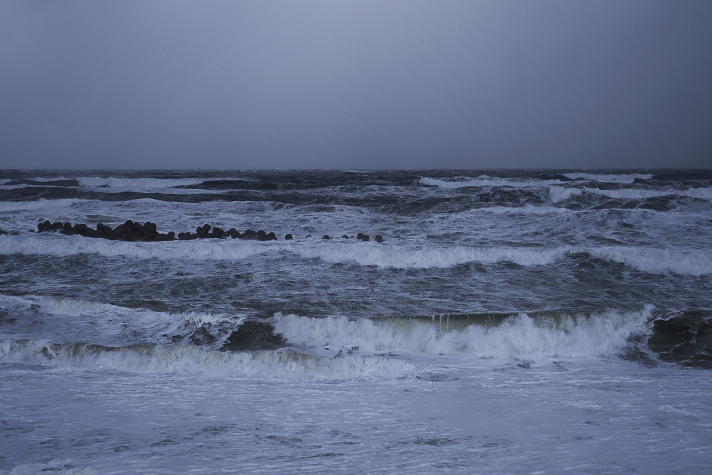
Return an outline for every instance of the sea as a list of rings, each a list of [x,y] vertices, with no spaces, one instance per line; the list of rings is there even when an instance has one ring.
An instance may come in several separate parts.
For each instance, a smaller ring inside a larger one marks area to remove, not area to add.
[[[712,170],[486,170],[0,170],[0,473],[119,474],[157,473],[494,474],[712,473]],[[127,222],[155,224],[158,233],[176,233],[174,240],[109,239],[41,229],[44,221],[116,228]],[[212,229],[274,233],[276,240],[225,238],[177,239],[206,225]]]

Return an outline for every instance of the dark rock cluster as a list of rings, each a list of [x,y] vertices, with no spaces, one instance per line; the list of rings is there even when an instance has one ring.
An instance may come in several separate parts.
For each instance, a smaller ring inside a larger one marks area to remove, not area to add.
[[[207,224],[196,228],[195,233],[186,232],[177,234],[173,232],[164,234],[158,232],[155,223],[149,222],[142,224],[129,220],[113,229],[101,223],[97,224],[96,229],[84,224],[72,224],[68,222],[51,222],[47,220],[38,224],[38,232],[58,231],[63,234],[123,241],[162,241],[208,239],[223,239],[228,238],[247,240],[270,241],[278,239],[274,232],[267,233],[263,230],[255,231],[249,229],[242,233],[233,228],[226,231],[218,227],[212,227]],[[357,240],[369,241],[371,237],[358,232]],[[384,239],[378,234],[374,240],[380,243]],[[292,234],[287,234],[284,239],[293,240]],[[331,239],[327,234],[322,239]],[[348,240],[347,234],[341,237]],[[0,234],[4,233],[0,229]]]
[[[265,241],[278,240],[274,232],[267,233],[263,230],[255,231],[249,229],[243,233],[241,233],[234,228],[232,228],[226,231],[218,227],[211,228],[211,226],[207,224],[201,227],[197,227],[194,234],[189,233],[178,233],[178,240],[189,240],[206,238],[223,239],[229,237],[234,239],[253,240]]]
[[[370,241],[370,236],[365,234],[359,233],[358,232],[356,239],[366,242]],[[374,238],[375,241],[380,243],[384,241],[381,235],[376,235]]]
[[[113,240],[130,241],[170,241],[175,239],[175,233],[171,232],[165,234],[157,232],[156,224],[149,222],[142,224],[129,220],[115,228],[110,227],[100,223],[94,229],[84,224],[77,224],[73,225],[68,222],[63,223],[46,221],[38,224],[38,232],[57,231],[69,235],[80,235],[86,237],[101,238]]]

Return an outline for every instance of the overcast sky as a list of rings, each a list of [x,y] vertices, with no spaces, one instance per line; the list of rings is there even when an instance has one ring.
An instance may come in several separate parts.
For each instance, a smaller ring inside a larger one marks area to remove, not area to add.
[[[274,1],[59,1],[1,0],[0,5],[0,168],[273,168],[712,167],[712,0],[607,0],[507,1],[448,0]]]

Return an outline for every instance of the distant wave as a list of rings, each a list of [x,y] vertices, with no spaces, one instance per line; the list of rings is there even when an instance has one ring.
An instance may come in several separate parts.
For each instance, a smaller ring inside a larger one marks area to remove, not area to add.
[[[27,311],[38,312],[46,317],[42,318],[58,317],[62,324],[71,326],[76,325],[76,318],[94,317],[101,322],[101,328],[107,337],[114,338],[123,332],[137,332],[142,342],[160,343],[174,337],[188,336],[201,327],[210,328],[214,337],[224,339],[229,335],[217,326],[235,326],[245,319],[245,315],[197,312],[172,313],[156,311],[144,308],[130,308],[106,303],[94,302],[80,299],[30,295],[22,296],[15,296],[0,294],[0,306],[18,313]]]
[[[185,178],[181,179],[161,178],[135,178],[97,177],[88,176],[76,178],[80,186],[91,191],[112,193],[121,192],[150,193],[173,194],[221,194],[224,190],[207,189],[199,185],[218,179],[202,178]],[[233,180],[240,180],[238,177]]]
[[[627,184],[634,183],[636,179],[643,180],[648,180],[653,178],[653,174],[601,174],[579,173],[568,173],[563,175],[570,179],[575,180],[580,179],[592,181]]]
[[[627,188],[614,190],[604,190],[586,187],[582,188],[578,188],[557,186],[549,186],[549,200],[553,203],[557,203],[565,201],[569,199],[573,196],[577,196],[583,193],[589,193],[604,196],[615,199],[636,199],[640,200],[659,197],[670,196],[683,196],[708,200],[712,200],[712,187],[704,188],[690,188],[686,190],[662,189],[664,190]]]
[[[359,265],[389,268],[445,268],[471,262],[477,262],[487,264],[506,261],[524,266],[547,265],[561,258],[571,250],[567,247],[551,249],[513,248],[473,248],[467,247],[418,249],[409,247],[379,245],[375,243],[364,243],[350,242],[340,243],[319,241],[311,243],[267,242],[224,240],[179,241],[156,243],[143,243],[125,242],[57,235],[32,235],[28,236],[0,236],[0,254],[51,255],[61,257],[85,253],[111,257],[118,256],[143,259],[239,260],[270,252],[288,251],[308,259],[317,258],[330,263],[355,263]]]
[[[524,206],[513,206],[509,207],[501,206],[491,206],[473,209],[453,214],[458,214],[465,215],[479,213],[506,214],[542,215],[549,214],[559,214],[569,212],[569,210],[563,208],[548,206],[547,205],[543,206],[526,205]]]
[[[349,243],[325,243],[319,246],[301,246],[292,248],[294,252],[305,258],[318,258],[324,261],[334,263],[353,262],[359,265],[406,269],[407,268],[447,268],[462,264],[473,262],[488,264],[499,262],[511,262],[524,266],[548,265],[561,258],[568,252],[570,248],[543,249],[521,248],[482,248],[462,247],[440,248],[413,248],[407,247],[370,245],[366,243],[353,244]]]
[[[113,188],[127,190],[134,190],[139,191],[154,190],[158,188],[169,188],[181,185],[193,185],[202,183],[205,179],[196,178],[174,179],[150,178],[127,178],[86,176],[84,177],[78,177],[77,180],[80,186],[92,188]]]
[[[119,256],[132,258],[145,259],[157,258],[164,259],[212,260],[238,260],[269,251],[270,243],[247,242],[238,240],[220,240],[178,241],[158,243],[142,243],[111,241],[102,239],[80,238],[73,236],[51,235],[32,235],[30,236],[0,236],[0,254],[50,255],[60,257],[82,254],[95,254],[107,257],[115,257]]]
[[[301,243],[281,241],[264,242],[233,240],[210,240],[149,243],[120,242],[71,236],[31,235],[27,236],[0,236],[0,254],[51,255],[61,257],[85,253],[111,257],[118,256],[141,259],[231,260],[236,261],[267,253],[290,252],[307,259],[317,258],[328,263],[341,263],[384,268],[413,269],[448,268],[467,263],[491,264],[509,262],[525,267],[550,265],[574,253],[587,253],[593,257],[624,264],[642,271],[655,274],[670,273],[685,275],[703,275],[712,274],[712,253],[701,250],[673,250],[623,247],[584,248],[564,246],[554,248],[510,247],[472,247],[460,246],[447,248],[388,245],[381,245],[374,243],[325,241]]]
[[[481,176],[476,178],[470,178],[462,177],[452,180],[444,180],[427,177],[420,178],[419,182],[424,185],[433,186],[446,189],[454,189],[468,187],[505,187],[505,186],[518,188],[533,187],[539,187],[564,183],[558,179],[550,180],[503,178],[485,176]]]
[[[39,199],[41,200],[29,201],[7,202],[9,201],[0,202],[0,212],[7,211],[18,211],[37,210],[47,208],[68,207],[77,204],[85,203],[91,200],[77,199],[58,199],[54,200],[50,199]]]

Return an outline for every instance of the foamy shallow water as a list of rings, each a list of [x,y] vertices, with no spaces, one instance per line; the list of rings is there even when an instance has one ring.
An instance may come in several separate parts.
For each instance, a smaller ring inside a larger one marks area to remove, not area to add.
[[[324,382],[287,382],[258,378],[216,378],[179,374],[139,374],[129,371],[69,369],[32,370],[7,365],[0,374],[3,386],[14,388],[1,400],[5,437],[1,452],[11,473],[34,473],[58,467],[69,473],[164,473],[207,472],[264,473],[307,471],[321,473],[453,472],[458,473],[560,473],[564,471],[617,473],[635,471],[650,473],[703,473],[709,466],[710,413],[709,402],[710,381],[705,372],[666,367],[653,369],[622,361],[552,361],[533,365],[484,361],[468,362],[445,357],[440,365],[431,364],[404,378],[393,380],[358,379]]]

